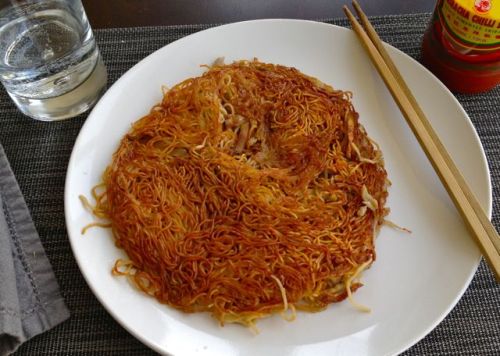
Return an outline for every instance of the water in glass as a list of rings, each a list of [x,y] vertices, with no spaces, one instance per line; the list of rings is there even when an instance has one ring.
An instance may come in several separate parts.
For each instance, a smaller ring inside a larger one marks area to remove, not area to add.
[[[75,116],[92,106],[105,89],[107,77],[106,70],[101,58],[86,16],[80,1],[54,1],[29,2],[25,4],[6,8],[0,11],[0,79],[12,99],[23,113],[36,119],[52,121]]]

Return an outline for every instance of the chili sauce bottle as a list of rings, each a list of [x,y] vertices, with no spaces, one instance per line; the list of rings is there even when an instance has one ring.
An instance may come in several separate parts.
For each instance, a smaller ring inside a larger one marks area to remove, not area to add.
[[[493,88],[500,83],[500,0],[438,0],[430,23],[424,35],[422,46],[422,59],[425,66],[429,69],[452,91],[464,93],[476,93],[486,91]]]

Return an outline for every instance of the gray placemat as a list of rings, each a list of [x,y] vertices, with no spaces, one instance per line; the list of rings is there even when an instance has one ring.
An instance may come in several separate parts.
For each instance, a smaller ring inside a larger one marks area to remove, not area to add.
[[[21,187],[44,246],[60,285],[60,289],[72,314],[69,320],[50,331],[34,338],[19,349],[18,355],[142,355],[153,353],[119,326],[96,300],[83,279],[71,252],[65,227],[63,205],[64,181],[68,161],[76,137],[87,115],[57,123],[43,123],[21,116],[2,89],[0,95],[0,138]],[[454,355],[458,354],[483,355],[499,355],[500,345],[500,289],[488,268],[482,263],[472,283],[462,299],[446,319],[424,339],[407,351],[406,355]],[[210,26],[202,25],[100,30],[94,31],[108,69],[110,84],[141,59],[155,50],[177,39]],[[489,160],[494,190],[494,209],[493,220],[496,227],[500,228],[500,107],[500,87],[486,95],[457,96],[477,128]],[[371,19],[384,40],[412,56],[418,59],[421,37],[429,18],[429,14],[378,17]],[[346,26],[346,20],[334,20],[328,22]]]

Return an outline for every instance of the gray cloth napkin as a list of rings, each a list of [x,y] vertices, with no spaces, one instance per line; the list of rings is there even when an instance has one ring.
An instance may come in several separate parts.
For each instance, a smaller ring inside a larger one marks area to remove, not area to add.
[[[21,343],[51,328],[65,320],[69,317],[69,312],[59,292],[59,287],[36,230],[16,180],[13,174],[2,146],[0,144],[0,356],[6,355],[16,350]]]

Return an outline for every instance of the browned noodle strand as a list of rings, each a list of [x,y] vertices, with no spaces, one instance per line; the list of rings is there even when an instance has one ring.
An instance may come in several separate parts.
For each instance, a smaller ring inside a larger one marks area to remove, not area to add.
[[[388,181],[380,150],[367,136],[351,103],[351,93],[334,89],[292,68],[262,63],[256,60],[214,65],[203,76],[188,79],[165,92],[163,101],[154,107],[148,115],[136,122],[122,141],[103,177],[104,191],[96,195],[95,213],[110,220],[116,245],[127,252],[129,261],[118,260],[113,273],[128,275],[139,288],[162,302],[186,312],[209,311],[221,322],[236,322],[252,326],[255,320],[276,312],[291,310],[320,311],[330,303],[342,301],[362,284],[353,281],[361,269],[375,261],[374,237],[387,212],[385,205]]]

